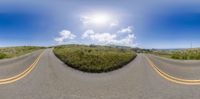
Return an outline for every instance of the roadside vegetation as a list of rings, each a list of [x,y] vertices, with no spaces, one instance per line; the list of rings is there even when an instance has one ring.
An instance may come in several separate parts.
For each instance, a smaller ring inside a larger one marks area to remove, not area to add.
[[[114,70],[119,68],[125,65],[131,61],[136,57],[136,53],[130,48],[119,48],[106,46],[102,46],[90,45],[91,46],[83,45],[64,45],[62,46],[58,46],[54,48],[54,52],[57,57],[69,66],[76,69],[87,72],[97,72],[95,73],[102,72],[106,72]]]
[[[190,60],[199,60],[200,58],[200,49],[190,49],[186,50],[174,51],[171,56],[173,59],[177,59]]]
[[[26,54],[43,48],[45,47],[41,47],[29,46],[19,46],[17,47],[8,47],[0,48],[0,59],[9,58],[11,58]]]
[[[173,52],[173,51],[163,50],[151,50],[153,51],[149,53],[152,54],[159,56],[168,58],[172,58]],[[174,52],[175,52],[176,51],[174,51]]]
[[[135,47],[137,48],[132,48],[133,51],[137,53],[149,53],[153,52],[153,49],[145,49],[139,48]]]
[[[179,50],[167,51],[154,51],[153,54],[165,57],[174,59],[187,60],[199,60],[200,58],[200,49],[181,49],[183,50]]]

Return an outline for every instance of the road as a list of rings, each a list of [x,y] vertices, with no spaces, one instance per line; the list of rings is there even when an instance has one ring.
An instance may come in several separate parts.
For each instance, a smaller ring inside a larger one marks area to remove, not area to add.
[[[2,65],[0,61],[0,76],[2,71],[8,66],[12,71],[17,71],[18,73],[27,69],[30,65],[34,67],[27,75],[22,77],[16,81],[11,83],[4,84],[0,84],[0,98],[3,99],[199,99],[200,95],[200,85],[191,85],[173,82],[165,78],[160,74],[153,68],[152,63],[164,72],[178,78],[192,80],[199,79],[200,74],[198,72],[200,68],[198,65],[200,62],[198,61],[176,61],[168,59],[158,57],[150,55],[139,54],[133,61],[126,66],[122,68],[108,73],[94,74],[86,73],[75,70],[67,66],[54,56],[52,49],[48,49],[43,52],[40,58],[36,57],[42,52],[36,52],[32,54],[26,56],[27,58],[16,59],[10,60],[15,62],[6,62],[2,59]],[[3,73],[1,77],[12,77],[14,74],[7,74]],[[31,65],[37,58],[39,60],[33,65]],[[8,65],[12,63],[12,66]]]

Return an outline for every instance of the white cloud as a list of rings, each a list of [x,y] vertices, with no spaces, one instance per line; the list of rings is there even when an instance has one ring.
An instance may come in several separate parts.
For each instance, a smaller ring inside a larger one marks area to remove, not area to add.
[[[92,30],[87,30],[87,31],[83,33],[82,38],[90,38],[88,39],[99,41],[97,42],[107,43],[111,41],[116,38],[116,35],[115,34],[107,33],[96,33]]]
[[[123,28],[116,33],[132,33],[133,31],[133,27],[131,26],[126,27],[128,28]]]
[[[135,40],[136,38],[134,34],[128,34],[127,36],[121,39],[111,41],[113,42],[113,44],[127,46],[136,46],[137,44],[136,45]]]
[[[119,25],[119,22],[118,21],[114,21],[110,23],[110,27],[114,27]]]
[[[75,35],[68,30],[63,30],[59,33],[59,37],[55,37],[57,38],[53,39],[59,43],[63,43],[65,40],[69,39],[73,39],[77,36]]]
[[[87,16],[82,16],[81,19],[80,19],[83,24],[86,25],[91,23],[91,18]]]
[[[134,41],[135,41],[136,38],[134,34],[133,33],[129,33],[128,35],[124,37],[119,39],[120,35],[115,34],[111,33],[97,33],[93,31],[95,30],[88,30],[84,32],[82,36],[83,39],[87,39],[86,38],[91,40],[96,41],[101,44],[112,44],[117,45],[130,46],[134,46],[136,45]]]

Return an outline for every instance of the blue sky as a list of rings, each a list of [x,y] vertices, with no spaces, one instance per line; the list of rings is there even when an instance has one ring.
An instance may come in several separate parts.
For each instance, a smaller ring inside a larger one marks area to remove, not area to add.
[[[200,1],[196,0],[181,1],[175,0],[127,0],[57,0],[20,0],[2,0],[0,3],[0,46],[8,46],[31,45],[51,46],[52,45],[76,43],[85,44],[112,44],[146,48],[189,48],[192,42],[193,47],[200,47]]]

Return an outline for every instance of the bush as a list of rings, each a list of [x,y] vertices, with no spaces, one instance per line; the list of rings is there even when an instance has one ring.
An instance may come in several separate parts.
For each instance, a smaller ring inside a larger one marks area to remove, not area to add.
[[[0,48],[0,59],[9,58],[15,57],[29,53],[42,48],[44,47],[40,47],[28,46],[20,46],[18,47],[10,47]]]
[[[7,55],[3,53],[0,53],[0,59],[7,58]]]
[[[174,51],[171,56],[171,58],[176,59],[190,60],[193,59],[191,60],[196,60],[200,59],[200,49],[187,49],[189,50],[184,50]]]
[[[92,45],[93,46],[77,45],[68,45],[64,46],[59,46],[54,48],[54,52],[57,57],[69,66],[73,68],[87,72],[105,72],[113,70],[121,67],[125,65],[135,58],[136,56],[136,55],[132,50],[128,49],[112,48],[112,47]]]

